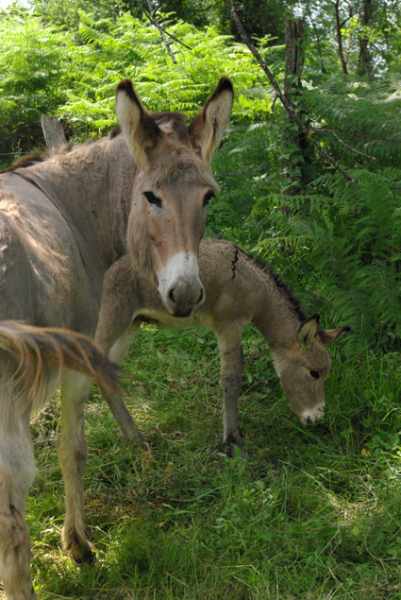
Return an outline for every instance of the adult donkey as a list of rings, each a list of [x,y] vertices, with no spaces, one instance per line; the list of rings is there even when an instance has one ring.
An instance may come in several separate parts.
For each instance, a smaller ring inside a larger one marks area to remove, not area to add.
[[[188,127],[180,113],[151,113],[145,110],[130,81],[124,81],[118,86],[116,104],[122,135],[79,146],[38,161],[23,164],[0,175],[0,319],[22,320],[38,326],[63,326],[93,336],[97,321],[104,274],[126,250],[138,270],[156,283],[165,309],[175,316],[187,316],[204,302],[204,291],[200,281],[197,256],[206,217],[206,207],[216,188],[210,169],[210,161],[213,151],[220,141],[231,111],[233,92],[230,80],[223,78],[199,114]],[[30,448],[28,422],[25,412],[18,420],[18,434],[10,435],[3,422],[0,437],[0,514],[8,517],[0,520],[0,574],[5,584],[9,600],[30,600],[35,597],[30,584],[29,543],[23,518],[23,502],[32,479],[32,474],[24,471],[26,454],[21,448]],[[83,421],[83,404],[89,389],[88,378],[66,375],[63,379],[59,455],[65,484],[66,514],[62,537],[64,547],[77,561],[91,560],[92,553],[84,528],[82,475],[86,454]],[[15,393],[9,373],[1,362],[1,405],[12,404]],[[18,513],[8,499],[16,495],[19,500]],[[116,359],[121,349],[118,342],[113,352]],[[46,396],[54,386],[48,385],[42,396]]]

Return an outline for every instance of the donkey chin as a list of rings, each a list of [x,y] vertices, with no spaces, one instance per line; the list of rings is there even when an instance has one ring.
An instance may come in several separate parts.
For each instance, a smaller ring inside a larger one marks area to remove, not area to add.
[[[193,312],[201,307],[205,300],[205,291],[199,277],[199,273],[198,260],[194,254],[186,252],[179,252],[169,259],[166,264],[157,274],[158,282],[158,290],[163,303],[170,314],[176,317],[189,317]]]
[[[301,412],[297,414],[300,420],[303,425],[314,424],[321,420],[324,416],[325,402],[321,402],[312,407],[304,408]]]

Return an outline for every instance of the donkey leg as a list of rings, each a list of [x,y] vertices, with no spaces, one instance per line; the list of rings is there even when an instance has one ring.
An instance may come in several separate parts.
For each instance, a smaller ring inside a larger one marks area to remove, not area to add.
[[[146,447],[144,436],[139,430],[120,395],[107,394],[104,390],[102,393],[104,398],[108,404],[110,409],[120,428],[123,438],[129,442],[141,447]],[[131,330],[126,330],[115,342],[112,346],[109,352],[109,359],[120,365],[128,353],[129,343],[133,335],[132,327]],[[102,349],[104,349],[101,344]]]
[[[238,400],[239,400],[242,378],[242,363],[241,340],[242,327],[231,324],[230,325],[220,329],[217,332],[221,366],[221,383],[223,390],[223,442],[227,450],[227,454],[232,455],[234,447],[243,445],[243,438],[240,430],[239,423]]]
[[[64,525],[62,532],[62,541],[63,549],[69,553],[76,562],[92,562],[95,558],[85,532],[84,515],[84,494],[82,477],[86,461],[87,449],[84,431],[84,404],[89,394],[90,383],[85,376],[68,372],[63,379],[60,428],[58,444],[59,459],[64,481],[65,491],[65,505],[66,511]]]
[[[18,423],[18,431],[12,433],[1,431],[0,452],[0,578],[2,579],[7,600],[34,600],[36,596],[33,590],[30,569],[31,553],[29,531],[24,518],[25,508],[25,499],[35,474],[35,469],[28,423]]]

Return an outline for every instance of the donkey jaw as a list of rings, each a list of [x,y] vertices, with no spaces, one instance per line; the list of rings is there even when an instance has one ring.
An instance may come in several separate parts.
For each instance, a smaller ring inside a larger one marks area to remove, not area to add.
[[[198,259],[193,253],[181,251],[171,257],[157,275],[158,281],[158,290],[162,301],[169,313],[177,317],[187,317],[191,315],[193,311],[199,308],[205,302],[205,291],[199,277],[199,272]]]
[[[303,425],[313,424],[317,422],[324,417],[324,402],[321,402],[312,408],[308,408],[303,410],[299,416],[300,420]]]

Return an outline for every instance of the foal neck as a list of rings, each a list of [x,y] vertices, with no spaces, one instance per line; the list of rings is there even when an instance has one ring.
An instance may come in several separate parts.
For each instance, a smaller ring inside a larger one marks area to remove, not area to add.
[[[272,350],[290,347],[296,338],[299,328],[305,317],[298,302],[289,289],[272,270],[268,264],[259,265],[253,258],[245,256],[247,267],[251,273],[250,281],[260,289],[253,319],[254,324],[266,338]]]

